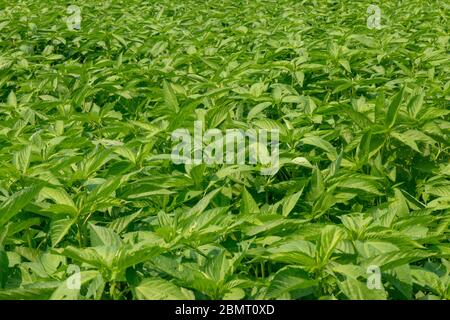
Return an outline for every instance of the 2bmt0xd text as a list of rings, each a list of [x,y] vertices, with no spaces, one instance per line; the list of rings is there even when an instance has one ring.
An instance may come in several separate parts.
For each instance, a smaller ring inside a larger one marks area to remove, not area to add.
[[[273,305],[220,305],[220,310],[219,314],[228,315],[269,315],[274,314],[275,310],[275,309]]]
[[[261,175],[273,175],[278,171],[279,165],[279,131],[275,129],[250,129],[246,130],[238,129],[227,129],[224,134],[218,129],[208,129],[203,135],[203,125],[202,121],[195,121],[193,138],[188,129],[182,128],[176,130],[171,134],[172,141],[180,141],[172,148],[171,159],[175,164],[191,164],[198,165],[203,163],[208,164],[236,164],[240,165],[249,164],[261,164]]]

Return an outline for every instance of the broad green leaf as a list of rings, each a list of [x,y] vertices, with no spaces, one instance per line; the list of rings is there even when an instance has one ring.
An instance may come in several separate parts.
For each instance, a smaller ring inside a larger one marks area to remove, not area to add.
[[[322,195],[325,190],[325,185],[324,183],[322,174],[319,168],[316,167],[313,171],[311,181],[309,196],[312,200],[316,200],[317,199]]]
[[[118,234],[119,234],[125,230],[129,224],[133,222],[134,220],[138,218],[142,211],[138,211],[138,212],[126,216],[120,217],[112,221],[111,222],[108,226],[112,231]]]
[[[8,93],[7,101],[7,105],[15,107],[17,106],[17,99],[14,91],[10,91],[9,95]]]
[[[115,260],[115,264],[120,270],[124,270],[130,266],[134,266],[140,263],[147,261],[163,252],[164,250],[163,248],[158,246],[153,243],[143,243],[130,246],[123,246],[119,252],[116,252]]]
[[[171,85],[165,81],[163,85],[163,91],[165,103],[176,113],[180,112],[179,111],[179,106],[177,98],[173,90]]]
[[[13,158],[13,162],[16,168],[23,174],[25,174],[28,168],[30,163],[31,149],[31,145],[27,145],[19,151],[15,152]]]
[[[222,298],[222,300],[240,300],[245,298],[246,294],[244,290],[240,288],[233,288],[231,289],[225,293],[225,294]]]
[[[394,251],[386,253],[382,253],[379,255],[365,261],[364,264],[370,265],[374,265],[378,266],[382,270],[386,270],[409,263],[421,260],[436,255],[435,253],[422,250],[410,250],[408,251]]]
[[[329,225],[322,230],[320,238],[316,257],[317,261],[320,265],[324,265],[327,263],[339,242],[340,242],[344,235],[343,231],[337,227]]]
[[[403,195],[401,191],[398,189],[394,189],[395,195],[395,200],[390,204],[389,209],[395,212],[396,215],[400,217],[404,217],[409,215],[409,210],[406,199]]]
[[[358,146],[357,151],[357,156],[358,160],[361,165],[366,163],[369,157],[371,149],[370,148],[372,133],[373,132],[369,131],[365,133],[364,133]]]
[[[53,291],[59,286],[60,282],[58,281],[52,281],[48,282],[38,282],[21,287],[12,289],[0,290],[0,300],[44,300],[49,299]]]
[[[80,297],[80,289],[73,288],[68,284],[69,279],[65,281],[62,281],[58,288],[54,291],[49,299],[52,300],[78,300]],[[82,271],[79,275],[80,283],[80,287],[84,285],[99,275],[99,271]]]
[[[53,188],[45,187],[41,189],[40,195],[41,197],[46,198],[53,200],[56,204],[61,205],[67,208],[69,214],[73,215],[73,216],[77,214],[77,207],[71,198],[64,189],[60,188],[59,189]]]
[[[409,101],[407,107],[408,112],[412,118],[416,118],[418,113],[421,111],[423,104],[425,96],[424,92],[421,89],[421,92],[412,96]]]
[[[379,191],[379,186],[375,181],[367,179],[365,179],[361,177],[357,177],[353,178],[352,177],[341,180],[337,185],[337,186],[341,188],[360,190],[366,193],[378,195],[383,195],[383,193]]]
[[[76,220],[72,218],[62,218],[58,219],[54,219],[51,221],[50,228],[50,235],[51,239],[52,247],[56,247],[62,240],[65,237]]]
[[[138,300],[194,300],[194,294],[189,290],[178,286],[173,283],[163,279],[159,278],[147,278],[142,281],[138,286],[133,289],[134,294]]]
[[[316,254],[316,248],[311,242],[302,240],[297,240],[295,241],[290,241],[281,244],[268,249],[268,258],[271,260],[284,263],[300,265],[312,267],[317,263],[314,258]]]
[[[413,282],[425,288],[429,288],[435,293],[444,297],[445,293],[445,285],[443,280],[439,276],[434,273],[430,271],[418,268],[412,268],[411,271]]]
[[[100,254],[92,248],[77,248],[73,246],[67,246],[62,250],[62,254],[76,261],[83,262],[96,267],[100,268],[104,267],[105,263]]]
[[[393,97],[387,111],[385,123],[385,127],[389,129],[393,127],[396,121],[398,112],[403,98],[404,88],[403,86],[398,93]]]
[[[331,154],[336,157],[337,157],[337,153],[335,148],[327,141],[317,136],[310,136],[306,137],[301,140],[304,144],[311,145],[315,147],[317,147]]]
[[[312,169],[314,168],[310,162],[304,157],[297,157],[293,159],[292,158],[291,163],[293,163],[302,166]]]
[[[270,106],[271,106],[271,102],[263,102],[253,107],[249,112],[247,116],[247,121],[249,121],[254,118],[259,114],[265,109]]]
[[[287,197],[283,200],[282,215],[284,216],[288,216],[289,214],[293,209],[297,203],[299,199],[302,194],[303,190],[303,187],[301,190]]]
[[[188,211],[187,215],[196,214],[198,214],[204,211],[210,203],[212,199],[220,190],[221,189],[216,189],[210,192],[206,195],[195,205]]]
[[[411,272],[411,269],[409,265],[403,265],[398,267],[397,267],[390,270],[391,273],[388,279],[386,274],[383,275],[388,281],[392,283],[395,288],[401,292],[406,299],[412,299],[413,287]]]
[[[277,272],[271,282],[267,290],[266,298],[271,299],[275,299],[287,293],[291,293],[291,298],[296,299],[309,294],[311,294],[320,281],[311,279],[307,272],[300,268],[296,267],[286,267]]]
[[[245,214],[250,213],[259,213],[260,211],[258,206],[256,202],[251,195],[246,189],[244,186],[242,193],[241,205],[240,209],[241,213]]]
[[[366,284],[354,279],[349,278],[342,282],[338,282],[339,287],[344,295],[349,299],[354,300],[386,300],[387,296],[385,291],[381,289],[369,289]]]
[[[106,246],[115,248],[119,248],[122,242],[118,235],[108,228],[97,226],[91,223],[89,224],[90,232],[91,247]]]
[[[43,185],[39,185],[39,184],[34,186],[25,188],[11,195],[5,202],[1,204],[0,209],[0,227],[10,220],[12,218],[19,212],[37,196]]]

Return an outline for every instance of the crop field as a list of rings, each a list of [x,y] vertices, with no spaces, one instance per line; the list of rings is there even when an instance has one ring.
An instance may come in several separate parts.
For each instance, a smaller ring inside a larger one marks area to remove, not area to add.
[[[383,300],[450,299],[450,6],[447,1],[419,0],[362,1],[352,0],[112,0],[108,1],[0,0],[0,299],[161,300],[253,300],[292,299]],[[249,150],[236,148],[243,160],[207,161],[208,139],[213,135],[246,131]],[[270,133],[271,143],[251,142],[251,132]],[[175,157],[180,150],[190,161]]]

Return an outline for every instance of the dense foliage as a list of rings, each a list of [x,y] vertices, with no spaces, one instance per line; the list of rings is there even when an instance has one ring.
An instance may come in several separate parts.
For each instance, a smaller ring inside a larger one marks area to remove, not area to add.
[[[0,1],[0,299],[426,299],[450,299],[450,210],[449,5],[443,1],[421,0],[388,1],[288,0],[175,0],[171,1],[139,0],[79,1],[82,20],[80,30],[69,30],[66,23],[68,1],[47,0]],[[195,120],[205,121],[205,128],[280,129],[280,170],[274,176],[262,176],[257,165],[176,165],[171,160],[171,133],[178,128],[192,128]],[[370,3],[381,7],[381,29],[369,29],[366,23]],[[80,269],[81,289],[73,289],[66,279]],[[366,282],[380,268],[382,287],[372,288]]]

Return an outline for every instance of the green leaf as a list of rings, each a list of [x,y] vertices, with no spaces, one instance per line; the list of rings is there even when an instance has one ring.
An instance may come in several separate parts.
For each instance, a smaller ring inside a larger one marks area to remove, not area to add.
[[[10,91],[10,92],[7,98],[7,105],[14,107],[17,107],[17,99],[15,94],[14,91]]]
[[[385,291],[380,289],[369,289],[366,284],[360,282],[360,281],[350,278],[349,278],[342,282],[338,282],[339,287],[347,298],[353,300],[386,300],[387,296]]]
[[[0,300],[44,300],[49,299],[53,291],[59,286],[60,282],[58,281],[52,281],[50,282],[45,282],[43,283],[39,282],[22,287],[18,288],[4,290],[0,290]]]
[[[174,92],[171,85],[165,81],[164,80],[163,88],[163,92],[165,103],[176,113],[180,112],[179,111],[179,106],[178,101]]]
[[[316,254],[316,250],[314,244],[308,241],[302,240],[292,240],[270,248],[267,250],[268,254],[268,258],[273,261],[290,264],[312,267],[316,265],[316,262],[314,258]]]
[[[389,129],[393,127],[396,121],[399,108],[400,108],[401,102],[402,101],[405,88],[403,86],[398,93],[394,96],[388,108],[387,114],[386,115],[385,126],[388,130]]]
[[[249,213],[258,213],[261,211],[260,210],[256,202],[251,195],[246,189],[244,186],[242,193],[240,212],[244,214]]]
[[[181,287],[179,287],[173,283],[163,279],[157,278],[147,278],[142,281],[138,286],[133,289],[133,293],[138,300],[193,300],[195,299],[194,295],[191,291]]]
[[[414,139],[403,134],[404,133],[395,132],[391,132],[391,136],[408,146],[412,149],[420,153],[421,153]]]
[[[409,113],[411,117],[415,119],[421,110],[423,105],[425,95],[423,90],[421,90],[421,92],[412,96],[409,101],[407,107],[408,113]]]
[[[129,224],[133,222],[136,218],[138,218],[142,211],[138,211],[138,212],[126,216],[120,217],[112,221],[111,222],[108,226],[112,231],[118,234],[119,234],[125,230]]]
[[[313,200],[313,201],[317,199],[324,193],[325,189],[325,185],[324,183],[322,174],[319,168],[316,167],[313,171],[310,184],[311,183],[310,187],[309,198]]]
[[[329,153],[335,157],[337,157],[337,152],[335,148],[327,141],[317,136],[309,136],[302,139],[301,140],[304,144],[311,145],[318,148],[322,149],[328,153]]]
[[[0,207],[0,226],[4,225],[7,222],[12,218],[23,208],[33,200],[38,194],[42,187],[43,186],[38,184],[31,187],[25,188],[15,193],[8,198]]]
[[[195,205],[188,211],[187,215],[196,214],[202,213],[207,207],[210,203],[212,199],[221,189],[219,188],[220,189],[216,189],[210,192],[206,195]]]
[[[318,245],[318,249],[316,257],[317,261],[320,265],[324,265],[327,263],[335,249],[343,237],[344,235],[343,231],[339,228],[331,225],[327,225],[322,231]]]
[[[275,299],[283,296],[287,293],[291,293],[290,297],[293,299],[296,299],[309,294],[312,293],[315,288],[318,284],[318,280],[311,279],[306,271],[298,267],[289,266],[282,269],[276,273],[267,290],[266,297],[268,299]]]
[[[50,300],[78,300],[80,297],[80,289],[74,288],[70,288],[66,280],[61,283],[51,295]],[[79,273],[80,281],[80,286],[81,286],[87,283],[101,274],[95,270],[91,270],[89,271],[83,271]]]
[[[94,225],[94,224],[90,223],[89,226],[90,230],[90,234],[91,246],[95,247],[98,246],[106,246],[116,248],[120,247],[122,242],[119,236],[111,230],[107,228]]]
[[[164,251],[164,249],[152,243],[140,243],[140,244],[125,246],[117,253],[116,251],[115,264],[120,270],[124,270],[127,268],[149,260]]]
[[[64,189],[60,188],[59,189],[46,187],[43,187],[40,193],[41,197],[53,200],[56,204],[64,206],[64,208],[67,208],[67,213],[72,214],[70,215],[74,216],[78,213],[77,207],[71,198]]]
[[[412,299],[413,288],[412,281],[411,270],[409,265],[403,265],[398,267],[391,269],[391,275],[388,276],[384,274],[384,277],[388,277],[387,280],[392,283],[395,288],[401,292],[406,299]]]
[[[304,157],[297,157],[293,159],[292,158],[291,163],[301,166],[306,167],[312,169],[314,168],[310,162]]]
[[[249,112],[247,116],[247,121],[249,121],[256,117],[257,115],[262,113],[263,110],[270,106],[271,106],[272,103],[270,102],[263,102],[253,107]]]
[[[80,165],[80,170],[75,173],[74,178],[85,179],[92,175],[96,171],[110,160],[110,156],[111,152],[110,150],[102,150],[93,152],[82,161]]]
[[[429,288],[436,294],[443,296],[445,295],[444,282],[436,274],[430,271],[422,269],[416,267],[411,270],[411,274],[413,279],[413,282],[425,288]]]
[[[445,197],[440,197],[435,199],[431,201],[427,204],[427,208],[435,210],[445,210],[450,209],[450,196],[443,196]]]
[[[338,182],[337,186],[341,188],[351,189],[358,190],[372,194],[379,195],[383,195],[383,193],[379,191],[379,186],[375,181],[368,179],[367,179],[360,177],[350,177],[342,180]]]
[[[299,199],[302,194],[303,190],[303,187],[301,190],[287,197],[283,200],[282,215],[284,216],[288,216],[289,214],[293,209],[297,203]]]
[[[51,239],[52,247],[56,247],[58,245],[68,232],[73,224],[74,224],[76,220],[72,218],[64,218],[60,219],[54,219],[51,221],[50,228],[50,235]]]
[[[364,114],[355,110],[350,106],[346,107],[343,107],[343,109],[347,114],[353,121],[356,124],[362,129],[370,128],[373,124],[371,120]]]
[[[226,292],[222,298],[222,300],[240,300],[245,298],[246,294],[244,290],[240,288],[233,288]]]
[[[344,67],[344,69],[350,73],[351,71],[350,64],[348,60],[344,59],[340,59],[339,62],[340,65]]]
[[[410,250],[406,251],[394,251],[380,254],[370,259],[365,260],[364,263],[366,265],[375,265],[379,267],[382,271],[390,269],[409,263],[422,260],[432,256],[437,255],[433,252],[431,252],[416,250]]]
[[[396,215],[400,217],[404,217],[409,215],[409,210],[407,202],[401,191],[398,189],[394,189],[395,195],[395,200],[390,204],[389,209],[393,211]]]
[[[25,174],[28,168],[30,162],[31,150],[31,145],[27,145],[22,149],[18,152],[14,153],[13,162],[16,168],[23,174]]]
[[[77,261],[86,263],[95,267],[100,268],[104,267],[105,263],[101,256],[97,251],[92,248],[77,248],[73,246],[67,246],[61,251],[62,255],[66,256],[72,259]],[[114,249],[115,253],[118,251]]]
[[[369,132],[364,133],[358,146],[357,151],[357,158],[359,162],[361,165],[366,164],[370,154],[370,144],[372,135],[372,131],[367,131]]]

